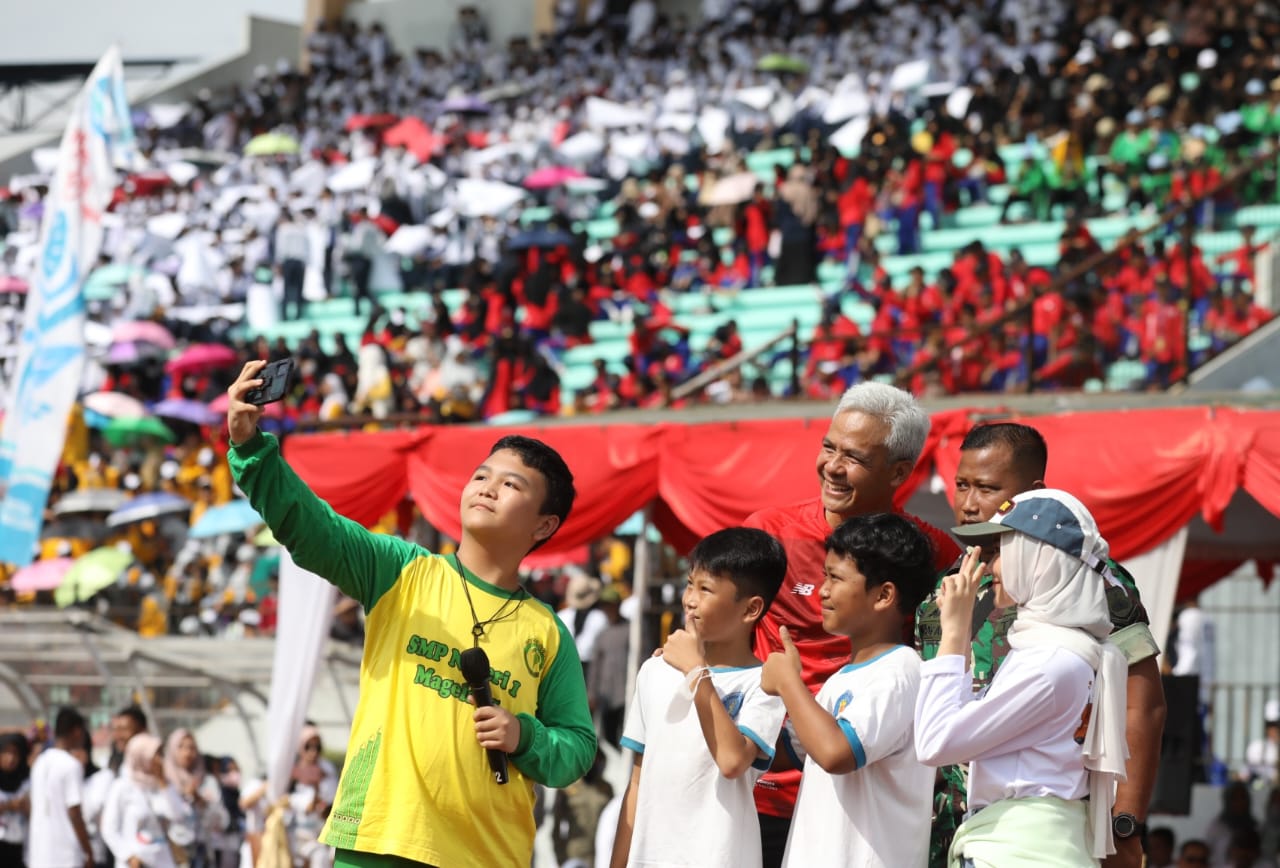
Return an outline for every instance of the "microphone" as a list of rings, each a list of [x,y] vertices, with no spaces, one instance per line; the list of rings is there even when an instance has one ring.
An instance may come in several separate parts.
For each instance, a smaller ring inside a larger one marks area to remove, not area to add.
[[[474,647],[461,651],[459,663],[462,675],[468,686],[476,708],[487,707],[494,705],[490,684],[490,664],[486,653],[482,648]],[[488,763],[497,784],[506,784],[508,780],[507,753],[494,749],[486,749]]]

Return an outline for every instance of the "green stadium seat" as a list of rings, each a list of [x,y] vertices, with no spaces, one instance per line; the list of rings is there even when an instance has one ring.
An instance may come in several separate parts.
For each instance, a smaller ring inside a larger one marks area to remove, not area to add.
[[[1268,205],[1255,205],[1242,208],[1237,211],[1235,217],[1235,223],[1237,227],[1246,226],[1252,226],[1259,229],[1280,229],[1280,205],[1272,204]]]
[[[977,204],[959,209],[951,215],[952,224],[958,228],[983,228],[999,224],[1001,208],[997,205],[987,204]]]
[[[1141,386],[1146,378],[1146,367],[1142,362],[1130,360],[1121,360],[1111,364],[1106,373],[1106,387],[1108,391],[1130,391]]]
[[[520,222],[522,226],[527,227],[541,222],[545,222],[553,218],[556,212],[554,208],[545,206],[541,207],[530,207],[523,210],[520,216]]]

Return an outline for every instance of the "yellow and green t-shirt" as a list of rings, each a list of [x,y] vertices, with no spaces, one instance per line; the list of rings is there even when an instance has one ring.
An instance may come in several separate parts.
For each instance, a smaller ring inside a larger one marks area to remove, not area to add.
[[[341,850],[390,855],[435,866],[528,866],[534,839],[533,782],[559,789],[579,779],[595,761],[596,741],[580,663],[572,638],[550,608],[520,592],[519,606],[510,602],[513,595],[462,570],[454,557],[443,557],[396,537],[375,534],[337,514],[302,482],[283,460],[275,437],[261,433],[230,451],[229,462],[241,489],[297,564],[329,581],[363,605],[367,616],[359,699],[337,795],[321,840]],[[468,688],[459,671],[459,653],[473,645],[473,622],[464,582],[481,621],[494,616],[505,603],[510,614],[487,626],[480,644],[490,660],[493,700],[517,716],[522,730],[518,749],[510,755],[510,783],[496,785],[475,734]]]

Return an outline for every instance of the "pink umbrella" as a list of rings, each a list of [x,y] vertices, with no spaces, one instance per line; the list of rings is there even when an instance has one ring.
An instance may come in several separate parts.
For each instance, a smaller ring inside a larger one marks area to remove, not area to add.
[[[220,415],[226,415],[228,411],[230,398],[225,392],[207,404],[209,410]],[[284,409],[283,404],[279,402],[275,402],[264,406],[265,415],[269,418],[275,418],[280,419],[284,418]]]
[[[148,343],[169,350],[175,349],[176,343],[173,335],[162,325],[153,321],[142,320],[117,323],[112,330],[112,342],[117,344],[135,342]]]
[[[524,186],[530,189],[547,189],[562,185],[568,181],[580,179],[587,177],[584,173],[574,168],[562,166],[549,166],[535,171],[525,178],[523,182]]]
[[[37,561],[17,571],[10,580],[10,585],[13,590],[19,592],[29,592],[53,590],[60,586],[66,573],[74,563],[74,559],[64,557]]]
[[[178,354],[166,364],[166,371],[171,374],[180,375],[237,365],[241,362],[238,355],[231,347],[215,344],[195,344]]]
[[[11,293],[24,294],[28,292],[29,286],[28,282],[16,276],[10,275],[8,276],[0,277],[0,293]]]
[[[82,405],[86,408],[109,418],[122,418],[133,419],[142,418],[148,415],[146,408],[140,401],[124,393],[105,391],[99,391],[84,396],[81,401]]]

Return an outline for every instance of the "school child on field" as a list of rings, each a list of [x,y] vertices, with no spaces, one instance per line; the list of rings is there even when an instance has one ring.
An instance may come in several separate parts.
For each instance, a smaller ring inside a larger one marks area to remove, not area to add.
[[[839,864],[873,868],[923,868],[927,861],[934,771],[917,761],[912,734],[912,716],[920,678],[920,660],[914,649],[902,644],[903,624],[934,585],[933,546],[912,520],[894,514],[874,514],[847,519],[827,538],[824,578],[820,593],[825,631],[851,639],[850,661],[827,680],[814,697],[801,679],[801,659],[785,626],[781,632],[785,651],[771,654],[763,667],[762,689],[783,699],[789,716],[782,743],[791,762],[803,768],[800,789],[783,859],[784,868]]]
[[[1122,650],[1106,640],[1112,629],[1106,598],[1107,545],[1088,510],[1072,495],[1051,488],[1028,491],[1003,504],[991,521],[952,529],[957,536],[974,542],[956,575],[944,577],[938,600],[942,632],[938,656],[925,663],[915,717],[916,750],[929,766],[969,763],[968,814],[956,833],[947,862],[954,868],[1002,868],[1009,865],[1072,868],[1093,865],[1114,851],[1112,810],[1116,781],[1125,778],[1126,661]],[[1017,617],[1007,636],[1011,649],[982,698],[974,698],[968,657],[975,595],[981,576],[990,573],[997,606],[1017,606]],[[981,564],[982,546],[992,553],[989,565]]]
[[[694,548],[684,596],[685,628],[672,633],[662,650],[641,667],[622,736],[622,746],[636,752],[631,780],[623,799],[611,861],[612,868],[627,866],[689,866],[695,868],[757,868],[761,865],[760,832],[752,791],[756,780],[770,765],[785,713],[781,702],[760,690],[761,661],[752,652],[753,629],[776,595],[786,571],[786,554],[780,542],[761,530],[731,527],[708,536]]]

